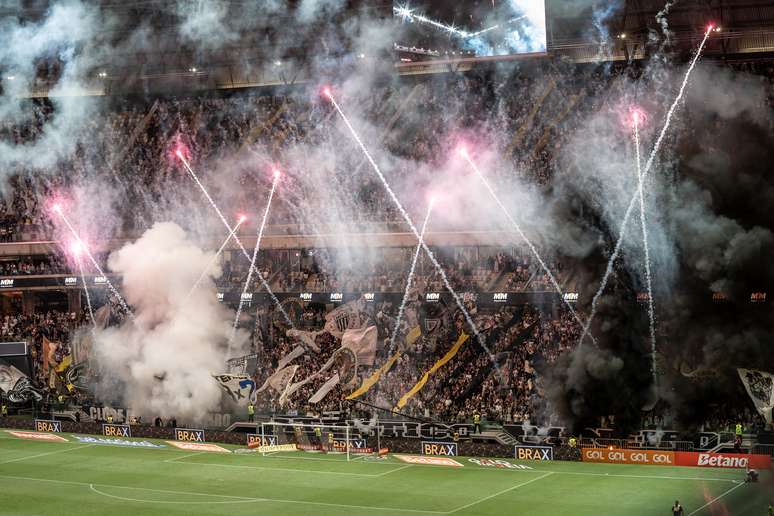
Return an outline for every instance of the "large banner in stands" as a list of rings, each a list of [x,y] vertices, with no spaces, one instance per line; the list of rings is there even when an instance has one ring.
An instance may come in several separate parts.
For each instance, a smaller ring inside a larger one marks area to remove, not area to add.
[[[675,465],[675,452],[658,450],[642,450],[638,449],[634,450],[613,448],[582,448],[582,461],[587,462],[625,464],[656,465],[669,466]]]
[[[688,452],[676,452],[676,465],[682,466],[701,467],[729,468],[742,469],[749,467],[756,469],[771,469],[771,457],[767,455],[716,453]]]

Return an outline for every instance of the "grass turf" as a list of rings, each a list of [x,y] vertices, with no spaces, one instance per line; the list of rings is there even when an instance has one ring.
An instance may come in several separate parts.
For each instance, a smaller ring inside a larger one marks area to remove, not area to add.
[[[612,465],[562,462],[522,463],[533,469],[522,470],[479,466],[466,458],[456,458],[464,467],[409,465],[393,457],[378,462],[346,461],[344,456],[296,452],[263,456],[256,454],[194,453],[173,448],[150,449],[79,443],[69,434],[62,434],[69,442],[43,442],[19,439],[0,431],[0,514],[27,515],[103,515],[107,514],[156,515],[222,514],[343,515],[495,515],[504,514],[555,515],[670,515],[669,508],[676,498],[686,507],[686,516],[718,514],[764,516],[769,498],[774,496],[771,472],[763,472],[761,484],[742,484],[742,471],[699,468]]]

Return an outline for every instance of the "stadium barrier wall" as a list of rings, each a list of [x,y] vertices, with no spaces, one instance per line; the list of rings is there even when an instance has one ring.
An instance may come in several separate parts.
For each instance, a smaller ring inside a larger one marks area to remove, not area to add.
[[[457,443],[458,456],[481,457],[514,459],[515,451],[514,446],[461,439]],[[381,447],[389,448],[390,452],[421,455],[423,451],[423,439],[400,437],[381,437]],[[252,433],[205,430],[206,442],[212,442],[244,446],[256,440],[256,434]],[[129,427],[128,433],[134,438],[151,438],[165,440],[175,440],[176,436],[175,428],[163,427],[156,427],[148,425],[125,425]],[[69,421],[61,421],[60,432],[64,433],[87,434],[105,436],[103,423],[77,423]],[[577,461],[581,460],[579,448],[571,448],[567,446],[553,446],[552,460]],[[31,419],[5,418],[0,418],[0,428],[27,430],[36,430],[35,422]],[[424,442],[442,442],[438,440],[425,440]]]

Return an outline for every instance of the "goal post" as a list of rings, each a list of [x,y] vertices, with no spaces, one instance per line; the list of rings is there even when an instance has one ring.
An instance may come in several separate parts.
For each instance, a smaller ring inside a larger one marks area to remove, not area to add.
[[[261,423],[259,427],[259,442],[252,446],[263,455],[297,452],[328,454],[346,457],[347,461],[373,456],[379,456],[381,451],[380,435],[378,429],[369,429],[359,428],[351,422],[336,425],[332,425],[308,423],[300,424],[270,421]]]
[[[259,429],[260,441],[258,447],[258,452],[264,455],[288,452],[301,452],[327,454],[342,455],[346,456],[346,460],[351,460],[351,442],[350,427],[345,425],[305,424],[299,424],[269,421],[261,423]]]

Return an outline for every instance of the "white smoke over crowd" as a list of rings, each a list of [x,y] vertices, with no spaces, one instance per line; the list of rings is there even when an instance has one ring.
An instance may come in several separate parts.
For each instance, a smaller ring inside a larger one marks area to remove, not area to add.
[[[230,334],[230,312],[216,299],[212,278],[221,275],[217,266],[211,268],[210,276],[188,297],[191,286],[212,259],[212,253],[203,251],[190,241],[183,229],[173,223],[157,223],[140,238],[110,255],[109,268],[123,277],[122,291],[135,313],[136,320],[127,319],[121,326],[108,328],[96,333],[95,348],[99,362],[108,374],[100,394],[121,399],[136,413],[150,418],[161,413],[187,421],[198,421],[219,407],[221,396],[220,387],[209,378],[213,371],[218,372],[225,359],[225,346]],[[241,334],[233,347],[237,349],[246,341]]]

